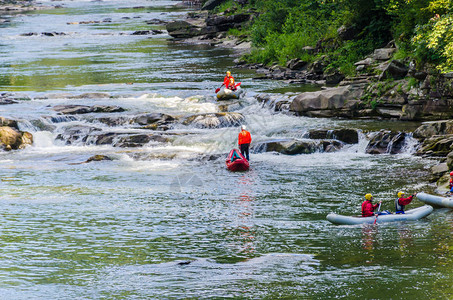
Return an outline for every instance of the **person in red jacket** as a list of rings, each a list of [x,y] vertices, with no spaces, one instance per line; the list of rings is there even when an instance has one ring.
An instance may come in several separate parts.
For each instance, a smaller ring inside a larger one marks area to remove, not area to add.
[[[375,209],[378,208],[381,203],[380,201],[379,203],[372,205],[373,196],[369,193],[365,195],[365,200],[362,204],[362,217],[368,217],[376,215],[374,212]]]
[[[231,72],[229,70],[228,72],[227,70],[226,75],[224,79],[224,83],[223,83],[226,88],[228,88],[229,84],[230,84],[230,80],[232,79],[234,80],[233,76],[231,76]]]
[[[252,139],[251,138],[250,132],[246,131],[246,126],[244,125],[241,126],[241,131],[238,136],[238,144],[242,155],[246,157],[247,160],[249,160],[249,147]]]
[[[405,206],[411,203],[415,194],[412,195],[406,198],[403,198],[405,194],[405,193],[401,191],[397,193],[398,198],[395,201],[395,213],[398,214],[404,214],[404,212]]]
[[[229,89],[233,91],[235,91],[237,89],[235,83],[234,84],[234,79],[232,78],[230,78],[230,81],[227,87]]]

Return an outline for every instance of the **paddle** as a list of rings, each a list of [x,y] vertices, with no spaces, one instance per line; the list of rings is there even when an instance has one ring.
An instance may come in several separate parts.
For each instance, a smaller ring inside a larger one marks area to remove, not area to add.
[[[223,83],[220,87],[215,90],[215,93],[217,93],[221,90],[219,89],[224,85]],[[241,85],[241,82],[240,82],[235,85],[236,88]]]
[[[376,224],[380,209],[382,202],[379,203],[379,204],[377,213],[373,224]]]
[[[224,85],[223,83],[220,87],[215,90],[215,93],[217,93],[221,90],[219,89]]]

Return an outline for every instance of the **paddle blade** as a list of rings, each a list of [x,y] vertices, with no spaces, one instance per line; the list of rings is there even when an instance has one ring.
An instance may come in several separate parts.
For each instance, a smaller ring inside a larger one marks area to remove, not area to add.
[[[217,88],[215,91],[215,93],[218,93],[220,90],[220,88]]]
[[[236,84],[235,87],[237,87],[241,85],[241,82],[240,82]]]

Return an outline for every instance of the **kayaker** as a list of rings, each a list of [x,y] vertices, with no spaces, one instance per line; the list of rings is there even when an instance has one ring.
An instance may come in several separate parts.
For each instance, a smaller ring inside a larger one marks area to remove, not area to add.
[[[227,70],[226,75],[224,79],[224,83],[223,83],[225,87],[228,87],[230,83],[231,78],[232,79],[234,80],[233,76],[231,76],[231,72],[229,70],[228,72]]]
[[[404,198],[405,193],[401,191],[397,193],[397,198],[395,201],[395,213],[398,214],[404,214],[404,212],[405,206],[411,203],[415,194],[412,195],[406,198]]]
[[[379,207],[379,205],[383,202],[380,202],[376,204],[372,205],[373,196],[369,193],[368,192],[365,196],[365,200],[362,204],[362,217],[368,217],[376,215],[374,212],[375,209]]]
[[[245,158],[246,156],[247,161],[249,161],[249,147],[252,139],[251,138],[250,132],[246,131],[246,126],[244,125],[241,126],[241,131],[238,136],[238,143],[241,153]]]
[[[237,89],[234,82],[234,77],[233,79],[231,76],[230,81],[227,87],[227,88],[233,91],[235,91]]]

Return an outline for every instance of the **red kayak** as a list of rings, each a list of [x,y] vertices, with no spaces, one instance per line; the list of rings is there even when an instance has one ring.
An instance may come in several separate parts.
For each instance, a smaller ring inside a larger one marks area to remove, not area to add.
[[[242,155],[238,149],[232,149],[229,154],[227,160],[226,158],[226,163],[227,169],[234,172],[239,171],[247,171],[249,168],[249,163],[246,158]]]

